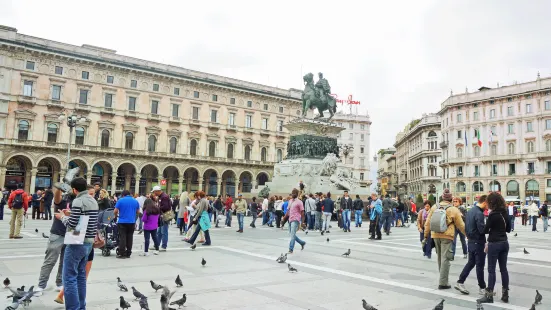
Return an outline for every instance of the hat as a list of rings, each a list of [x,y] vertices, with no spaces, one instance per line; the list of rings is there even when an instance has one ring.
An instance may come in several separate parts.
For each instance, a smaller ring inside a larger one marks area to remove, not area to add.
[[[240,193],[239,192],[238,197],[241,197],[243,195]]]
[[[154,186],[151,192],[160,191],[162,190],[160,186]]]
[[[442,200],[450,202],[452,202],[453,198],[452,194],[450,193],[449,189],[445,188],[447,189],[444,189],[444,191],[442,195]]]

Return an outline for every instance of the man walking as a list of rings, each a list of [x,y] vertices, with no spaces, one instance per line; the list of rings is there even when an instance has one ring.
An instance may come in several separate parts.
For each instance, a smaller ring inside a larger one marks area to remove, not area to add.
[[[354,200],[353,209],[354,207],[355,217],[355,227],[361,227],[362,223],[363,207],[364,209],[363,201],[361,200],[359,195],[356,195],[356,199]]]
[[[268,217],[269,213],[268,212],[268,208],[269,202],[268,197],[264,197],[262,204],[262,226],[266,225],[268,222]]]
[[[514,202],[510,201],[508,205],[508,220],[510,221],[511,225],[512,231],[514,231],[515,213],[516,213],[515,210]]]
[[[454,287],[462,293],[465,294],[469,294],[469,291],[465,288],[464,283],[467,278],[474,267],[476,267],[476,274],[481,295],[485,293],[486,285],[484,278],[484,271],[486,254],[484,251],[486,240],[484,232],[484,228],[485,224],[483,211],[487,208],[486,199],[487,195],[482,195],[478,200],[478,204],[472,207],[466,214],[466,226],[465,230],[468,241],[468,261],[460,275],[459,279]]]
[[[353,208],[353,204],[352,200],[349,196],[348,191],[344,191],[344,196],[341,200],[340,203],[340,207],[342,211],[343,229],[344,232],[351,232],[350,229],[351,213]]]
[[[20,234],[23,218],[27,211],[28,207],[29,198],[27,194],[23,189],[23,184],[19,183],[16,190],[11,193],[8,199],[8,206],[12,211],[10,222],[9,239],[21,239],[23,238]]]
[[[250,206],[251,213],[253,218],[251,223],[249,227],[256,228],[255,222],[256,222],[258,215],[261,210],[261,209],[258,203],[256,203],[256,197],[252,197],[252,202]]]
[[[225,222],[226,228],[231,228],[232,214],[232,206],[233,202],[231,196],[228,194],[227,193],[225,204],[226,220]]]
[[[9,193],[6,188],[4,188],[0,190],[0,220],[3,220],[4,212],[4,207],[7,203],[8,197],[9,197]]]
[[[51,209],[53,198],[53,193],[51,189],[47,188],[44,192],[43,200],[44,214],[44,220],[52,220],[52,213]]]
[[[119,241],[118,254],[116,257],[120,259],[130,258],[132,252],[133,240],[133,235],[135,228],[136,218],[140,210],[139,202],[131,196],[130,191],[124,190],[121,195],[121,197],[117,202],[115,206],[114,214],[118,216],[117,225],[119,236]]]
[[[161,240],[161,248],[158,250],[162,252],[166,251],[168,242],[168,224],[172,221],[173,217],[171,218],[165,214],[172,212],[173,213],[169,196],[163,192],[160,186],[154,186],[152,192],[156,198],[159,207],[161,212],[161,222],[157,231],[157,236],[158,240]]]
[[[42,192],[41,190],[37,190],[35,194],[32,195],[32,200],[31,205],[32,209],[31,214],[32,212],[32,219],[40,219],[40,205],[42,198]]]
[[[430,232],[434,241],[438,259],[437,261],[440,274],[438,289],[450,289],[449,278],[450,263],[453,259],[452,247],[456,228],[465,235],[465,226],[458,208],[452,205],[453,197],[449,189],[445,189],[440,203],[436,203],[431,209],[428,216],[425,224],[424,239],[422,243],[424,246]]]
[[[382,205],[382,214],[381,221],[380,225],[382,225],[386,234],[389,235],[390,233],[390,229],[393,218],[393,208],[396,208],[398,205],[395,201],[391,199],[389,194],[388,193],[384,199],[383,198]]]
[[[316,203],[313,194],[310,193],[308,197],[305,202],[305,209],[307,228],[309,230],[313,230],[314,228],[316,212]]]
[[[532,226],[532,230],[533,232],[537,232],[537,220],[539,216],[539,209],[534,201],[532,201],[528,208],[528,212],[530,217]]]
[[[219,228],[219,219],[218,217],[222,214],[223,206],[223,205],[220,194],[216,199],[213,204],[215,219],[214,218],[215,224],[215,228]]]
[[[234,204],[238,221],[239,229],[235,232],[242,233],[243,233],[243,230],[245,213],[247,209],[247,205],[246,201],[242,198],[242,193],[238,194],[238,197]]]
[[[147,199],[143,193],[135,200],[138,202],[139,206],[140,209],[139,214],[143,214],[143,206],[146,199]],[[137,221],[139,222],[138,227],[138,234],[142,234],[143,232],[143,225],[142,216],[138,216],[138,220]]]
[[[544,201],[544,202],[541,208],[541,213],[543,224],[544,232],[546,232],[548,227],[549,207],[548,209],[547,201]],[[511,227],[513,227],[512,225]]]
[[[378,198],[376,193],[371,193],[370,216],[370,220],[369,231],[370,235],[371,235],[369,239],[374,240],[382,240],[381,230],[381,226],[379,223],[382,213],[382,202]]]
[[[296,240],[301,246],[301,250],[303,250],[305,246],[306,242],[302,241],[296,234],[299,227],[305,220],[304,206],[302,202],[298,197],[299,190],[293,188],[292,194],[292,198],[289,202],[288,214],[289,216],[289,229],[291,237],[289,247],[289,254],[293,254],[294,246]]]

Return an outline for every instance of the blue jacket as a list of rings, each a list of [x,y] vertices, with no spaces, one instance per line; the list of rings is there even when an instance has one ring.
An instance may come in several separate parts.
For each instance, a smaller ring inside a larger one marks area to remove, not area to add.
[[[467,238],[469,243],[480,243],[484,244],[486,241],[484,230],[485,225],[484,218],[484,214],[482,210],[481,210],[479,206],[473,206],[466,214],[466,223],[465,230]]]
[[[325,198],[322,203],[323,208],[323,212],[326,212],[333,213],[334,207],[335,204],[333,200],[329,198]]]
[[[380,199],[378,199],[375,201],[371,203],[374,204],[374,208],[372,210],[371,208],[370,216],[370,220],[375,220],[378,215],[379,217],[382,213],[382,203]]]

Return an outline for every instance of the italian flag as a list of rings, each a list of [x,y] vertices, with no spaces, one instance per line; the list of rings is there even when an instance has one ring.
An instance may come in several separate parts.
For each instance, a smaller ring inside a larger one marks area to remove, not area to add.
[[[478,139],[477,143],[479,147],[482,147],[482,143],[483,144],[481,139],[480,138],[480,130],[477,130],[477,141]]]

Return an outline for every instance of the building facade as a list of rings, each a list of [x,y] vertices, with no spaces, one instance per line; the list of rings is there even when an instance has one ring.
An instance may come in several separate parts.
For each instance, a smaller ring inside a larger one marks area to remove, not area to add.
[[[396,141],[394,145],[396,149],[398,180],[398,194],[412,197],[421,194],[424,199],[428,199],[431,194],[436,197],[441,186],[442,170],[439,166],[439,162],[441,159],[441,150],[439,144],[441,138],[440,129],[441,124],[439,115],[435,114],[423,114],[422,118],[413,121],[401,132],[397,134]]]
[[[343,149],[341,146],[341,157],[344,161],[346,166],[352,170],[354,177],[358,180],[361,187],[369,187],[372,183],[369,178],[370,164],[370,130],[371,122],[369,116],[366,111],[366,115],[339,112],[335,114],[332,120],[334,122],[345,129],[340,134],[337,141],[339,145],[352,147],[345,157],[342,153]]]
[[[452,95],[441,104],[442,139],[441,146],[443,155],[439,165],[444,169],[443,187],[451,189],[454,194],[462,197],[471,203],[480,195],[492,191],[500,191],[503,195],[522,200],[534,198],[541,200],[551,200],[551,78],[540,78],[538,73],[536,81],[495,88],[481,87],[477,92]]]
[[[396,149],[394,148],[380,149],[377,154],[377,194],[385,196],[383,195],[389,194],[393,197],[396,197],[397,191],[397,182],[398,180],[396,160]]]
[[[12,28],[0,26],[0,186],[14,187],[19,183],[23,183],[27,191],[48,187],[63,178],[67,165],[81,167],[81,174],[90,183],[99,182],[112,193],[128,189],[134,192],[149,192],[153,185],[160,184],[170,193],[203,189],[210,195],[248,193],[255,187],[271,180],[274,163],[284,158],[288,134],[283,127],[284,123],[301,114],[301,91],[276,88],[120,55],[113,50],[86,45],[80,47],[25,35]],[[65,120],[73,114],[78,121],[71,132]],[[65,157],[70,144],[71,154],[69,165]]]

